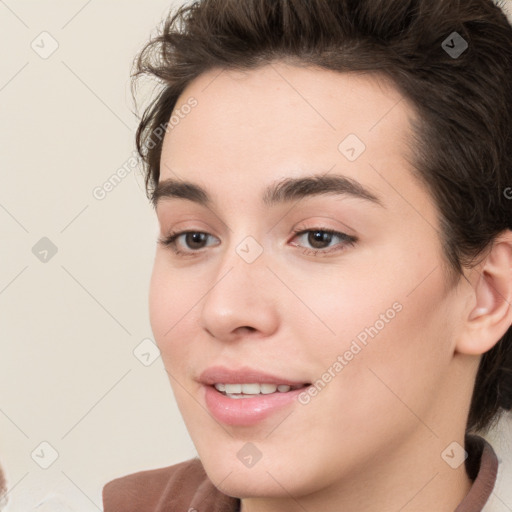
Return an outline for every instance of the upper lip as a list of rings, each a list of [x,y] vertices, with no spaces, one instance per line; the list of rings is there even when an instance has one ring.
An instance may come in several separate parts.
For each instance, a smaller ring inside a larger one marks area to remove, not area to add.
[[[213,385],[219,383],[227,384],[259,383],[285,384],[293,387],[308,384],[307,380],[294,380],[286,377],[259,371],[253,368],[246,366],[240,367],[236,370],[221,366],[212,366],[203,371],[200,375],[198,380],[205,385]]]

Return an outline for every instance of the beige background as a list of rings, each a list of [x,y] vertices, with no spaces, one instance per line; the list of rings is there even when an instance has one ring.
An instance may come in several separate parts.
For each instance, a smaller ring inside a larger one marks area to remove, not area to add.
[[[169,0],[115,2],[111,0],[28,1],[0,0],[0,28],[2,55],[0,73],[0,135],[2,142],[0,205],[1,262],[0,269],[0,317],[2,352],[0,363],[0,459],[8,475],[10,511],[85,511],[102,510],[101,488],[111,478],[139,470],[170,465],[197,455],[174,401],[160,358],[153,359],[147,299],[157,224],[144,193],[142,175],[132,165],[136,121],[128,84],[132,59],[173,3]],[[505,422],[489,436],[503,462],[495,494],[488,510],[512,511],[512,490],[504,485],[512,480],[512,425]],[[101,200],[92,193],[124,165],[128,175]]]

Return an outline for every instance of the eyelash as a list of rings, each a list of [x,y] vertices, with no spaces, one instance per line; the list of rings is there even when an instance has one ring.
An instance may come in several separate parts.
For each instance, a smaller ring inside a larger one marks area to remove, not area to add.
[[[186,251],[180,250],[177,246],[176,241],[180,236],[188,234],[199,234],[209,235],[209,234],[201,231],[187,230],[185,231],[171,232],[167,236],[158,238],[158,243],[165,247],[171,248],[176,255],[186,257],[194,257],[198,253],[202,252],[204,248],[198,250]],[[339,237],[345,246],[353,246],[358,240],[356,237],[324,227],[317,227],[308,229],[299,228],[293,231],[293,238],[295,238],[299,235],[303,235],[309,233],[313,233],[320,232]],[[306,255],[311,255],[318,257],[317,255],[326,256],[334,252],[335,253],[345,250],[345,247],[335,249],[312,249],[304,248],[307,251]]]

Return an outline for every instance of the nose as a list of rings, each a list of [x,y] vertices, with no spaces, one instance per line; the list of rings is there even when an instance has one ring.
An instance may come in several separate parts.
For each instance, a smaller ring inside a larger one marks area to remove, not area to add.
[[[202,328],[215,338],[220,340],[229,341],[234,340],[249,333],[253,336],[270,336],[278,327],[279,312],[278,308],[279,296],[278,286],[279,282],[267,266],[268,262],[264,251],[255,261],[245,260],[243,252],[238,252],[233,248],[223,255],[223,259],[210,283],[203,302],[199,320]]]

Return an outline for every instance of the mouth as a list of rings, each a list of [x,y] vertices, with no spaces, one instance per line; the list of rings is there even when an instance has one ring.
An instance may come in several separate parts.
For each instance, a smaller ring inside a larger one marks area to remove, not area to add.
[[[286,393],[307,387],[311,384],[307,383],[292,386],[287,384],[265,383],[215,383],[213,386],[218,392],[231,399],[245,399],[255,397],[261,395],[269,395]]]
[[[300,405],[296,399],[311,383],[301,379],[291,379],[287,376],[263,372],[258,368],[246,366],[236,366],[232,361],[231,364],[220,366],[211,366],[205,370],[198,376],[197,380],[202,386],[202,394],[201,399],[213,417],[219,422],[233,426],[250,426],[255,425],[277,413]]]
[[[280,411],[284,413],[293,407],[299,407],[301,402],[299,395],[311,385],[306,383],[292,386],[284,384],[266,383],[251,383],[243,384],[217,383],[210,385],[203,385],[203,392],[202,399],[214,419],[223,424],[235,427],[248,427],[255,426],[269,420]]]

